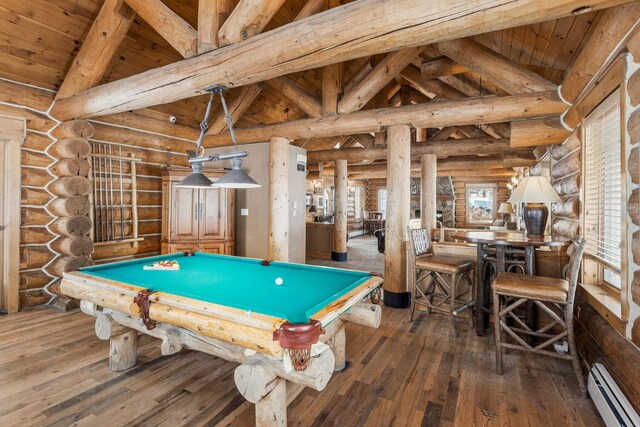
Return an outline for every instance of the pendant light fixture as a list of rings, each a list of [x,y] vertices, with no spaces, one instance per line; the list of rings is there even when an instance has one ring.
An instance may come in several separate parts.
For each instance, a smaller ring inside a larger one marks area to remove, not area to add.
[[[242,170],[242,162],[241,158],[248,156],[248,152],[244,151],[239,151],[236,137],[233,126],[233,121],[229,113],[223,93],[227,91],[226,87],[220,85],[216,85],[204,89],[211,94],[206,109],[204,120],[200,124],[200,133],[195,151],[189,153],[189,162],[191,163],[192,173],[177,184],[176,187],[183,188],[208,188],[212,187],[231,188],[257,188],[261,186]],[[205,156],[200,155],[202,143],[209,126],[208,123],[211,107],[215,94],[220,95],[225,117],[234,146],[235,150],[233,153],[223,154],[216,154]],[[202,173],[204,162],[214,162],[231,159],[232,168],[226,175],[215,182],[213,182]]]

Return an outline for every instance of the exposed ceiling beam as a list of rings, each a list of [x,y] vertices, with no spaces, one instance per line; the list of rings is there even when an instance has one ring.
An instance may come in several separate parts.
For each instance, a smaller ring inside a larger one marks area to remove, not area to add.
[[[131,8],[125,4],[123,0],[105,0],[102,7],[69,70],[56,96],[59,99],[66,98],[93,87],[100,81],[120,44],[126,35],[133,21],[135,14]]]
[[[174,48],[186,59],[197,54],[197,50],[198,32],[183,19],[169,8],[160,0],[126,0],[129,6]]]
[[[562,143],[572,133],[563,126],[559,116],[544,118],[534,120],[518,121],[511,122],[511,147],[530,147],[534,148],[541,145],[553,145]]]
[[[378,93],[410,63],[419,55],[422,49],[414,47],[390,53],[376,65],[368,75],[352,88],[349,92],[344,94],[343,98],[338,102],[338,113],[346,113],[360,110]]]
[[[443,101],[414,105],[334,115],[245,128],[235,129],[239,144],[264,141],[276,136],[287,137],[291,139],[312,138],[377,132],[388,126],[406,124],[419,128],[491,123],[561,114],[567,106],[560,100],[556,91],[518,95],[503,97],[466,98],[453,101]],[[220,135],[210,136],[205,139],[204,145],[209,147],[230,144],[228,132]]]
[[[321,72],[322,98],[321,113],[324,115],[332,115],[337,114],[339,98],[342,91],[343,81],[343,64],[339,63],[324,66]]]
[[[449,75],[452,75],[464,73],[469,70],[465,67],[452,59],[445,57],[438,57],[422,61],[419,66],[420,66],[422,76],[426,79],[431,79]]]
[[[233,0],[199,0],[198,5],[198,55],[218,47],[218,31],[232,10],[234,5]]]
[[[277,91],[281,95],[292,101],[295,105],[311,117],[318,117],[322,115],[322,106],[321,102],[296,83],[293,79],[283,76],[265,81],[265,83]]]
[[[284,2],[284,0],[240,0],[235,8],[218,32],[218,41],[220,46],[225,46],[236,43],[250,38],[262,32],[262,31]]]
[[[426,4],[413,0],[359,0],[281,27],[231,46],[222,48],[185,60],[87,90],[55,104],[52,111],[54,117],[65,120],[111,114],[171,102],[201,94],[205,88],[214,83],[232,87],[247,85],[282,75],[383,52],[470,36],[481,33],[553,19],[568,15],[584,6],[584,0],[557,0],[551,3],[541,0],[496,0],[485,2],[459,0]],[[589,5],[592,10],[628,3],[630,0],[592,0]]]
[[[517,173],[512,169],[503,169],[481,170],[468,169],[454,170],[442,170],[438,168],[436,171],[437,176],[442,177],[446,176],[459,177],[488,177],[494,179],[499,179],[506,180],[512,176],[513,176]],[[387,174],[386,170],[381,172],[364,172],[360,173],[354,172],[348,172],[349,179],[370,179],[387,178]],[[411,171],[413,177],[420,177],[421,175],[420,168],[412,168]]]
[[[437,44],[440,52],[478,74],[491,81],[510,94],[537,92],[557,89],[556,85],[536,73],[525,68],[498,53],[471,39],[465,39],[453,40]]]
[[[240,118],[262,91],[262,83],[258,84],[254,84],[246,87],[239,88],[236,95],[228,106],[229,112],[234,123]],[[212,123],[207,131],[206,135],[217,135],[227,129],[227,124],[225,118],[224,111],[221,110]]]
[[[629,4],[604,11],[595,29],[584,46],[580,55],[568,71],[560,89],[561,96],[569,103],[573,103],[584,90],[594,81],[598,71],[604,69],[606,64],[610,63],[617,55],[624,46],[624,42],[640,24],[640,3],[635,2]]]
[[[429,143],[413,143],[411,146],[411,155],[416,156],[427,154],[435,154],[440,157],[461,156],[476,156],[481,153],[486,155],[497,154],[512,150],[507,140],[496,140],[492,138],[477,138],[472,139],[441,141]],[[307,154],[309,163],[332,161],[339,159],[345,159],[351,162],[367,160],[378,160],[387,158],[387,147],[373,147],[371,148],[353,148],[338,150],[329,150],[309,151]]]

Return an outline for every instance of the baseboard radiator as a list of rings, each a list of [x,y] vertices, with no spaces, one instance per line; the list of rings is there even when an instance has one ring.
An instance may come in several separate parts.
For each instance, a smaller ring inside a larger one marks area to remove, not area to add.
[[[603,364],[595,363],[589,374],[588,381],[588,391],[607,427],[640,427],[640,418],[626,397],[619,388]]]

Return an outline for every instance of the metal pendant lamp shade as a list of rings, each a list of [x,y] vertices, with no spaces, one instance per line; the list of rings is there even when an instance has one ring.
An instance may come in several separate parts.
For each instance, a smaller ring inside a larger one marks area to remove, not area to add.
[[[202,173],[203,166],[202,163],[192,163],[192,170],[193,172],[177,184],[174,186],[181,188],[210,188],[214,183]]]
[[[258,188],[262,186],[254,180],[242,170],[243,161],[239,158],[235,158],[231,160],[232,168],[225,176],[216,181],[213,185],[214,187],[231,188]]]

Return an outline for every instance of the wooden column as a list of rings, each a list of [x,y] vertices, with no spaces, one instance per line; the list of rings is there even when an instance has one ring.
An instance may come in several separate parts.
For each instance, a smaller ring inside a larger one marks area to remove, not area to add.
[[[270,140],[269,159],[270,176],[269,185],[269,233],[268,254],[269,260],[288,261],[289,257],[289,217],[288,206],[289,202],[288,185],[289,154],[289,140],[286,138],[275,137]]]
[[[421,157],[421,222],[422,228],[427,228],[430,230],[436,229],[436,213],[437,181],[437,156],[433,154],[426,154]]]
[[[334,199],[334,209],[335,213],[334,222],[334,232],[333,241],[332,260],[346,262],[347,260],[347,190],[348,181],[347,170],[347,161],[343,159],[335,160],[335,167],[334,184],[335,188]]]
[[[411,134],[410,127],[405,125],[395,125],[387,127],[387,161],[388,167],[386,221],[384,282],[384,301],[387,306],[398,308],[405,308],[410,306],[410,294],[407,289],[406,274],[405,236],[410,217],[410,185],[411,163]]]

